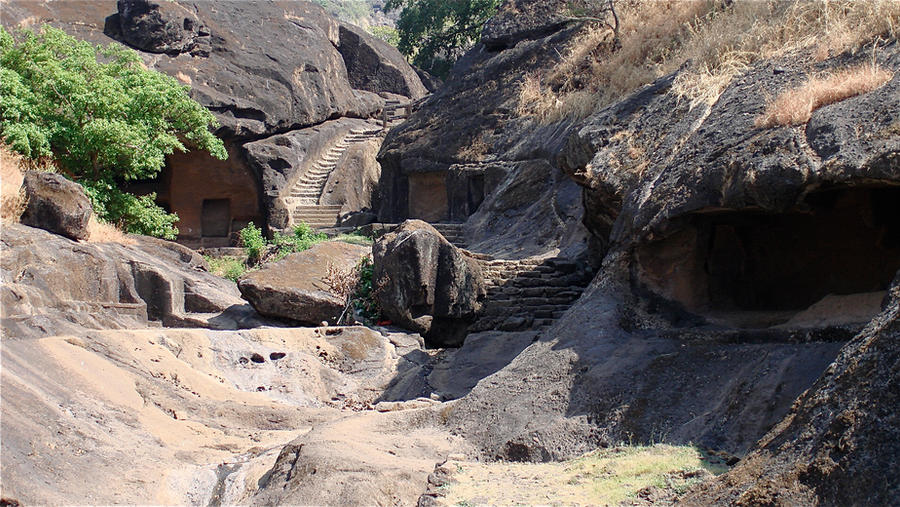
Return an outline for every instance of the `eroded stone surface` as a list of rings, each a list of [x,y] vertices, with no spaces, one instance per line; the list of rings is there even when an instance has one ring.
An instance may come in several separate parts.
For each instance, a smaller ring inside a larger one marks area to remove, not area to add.
[[[381,238],[373,247],[373,281],[382,288],[375,295],[386,316],[401,326],[423,334],[431,343],[452,346],[462,343],[468,325],[475,317],[485,293],[480,266],[475,260],[452,245],[427,223],[416,220],[408,220]]]
[[[266,265],[261,269],[246,274],[237,282],[241,293],[261,315],[293,320],[312,325],[318,325],[322,322],[336,323],[345,309],[346,301],[334,292],[327,280],[329,269],[348,274],[371,251],[366,247],[340,242],[322,242],[305,251],[291,254],[280,261]]]
[[[76,240],[83,240],[89,237],[88,224],[93,212],[90,202],[81,186],[58,174],[30,171],[25,174],[23,182],[26,202],[26,207],[20,219],[22,223]]]

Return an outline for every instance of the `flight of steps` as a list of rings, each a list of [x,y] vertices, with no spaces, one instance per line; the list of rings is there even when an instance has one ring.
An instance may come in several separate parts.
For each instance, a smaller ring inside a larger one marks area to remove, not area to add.
[[[326,183],[331,172],[336,168],[337,164],[351,144],[363,142],[381,134],[381,129],[353,129],[327,151],[292,187],[288,201],[291,206],[291,216],[295,225],[304,222],[315,228],[332,227],[336,225],[341,208],[341,205],[331,206],[319,204]]]
[[[552,259],[490,260],[480,260],[487,290],[487,297],[478,320],[470,326],[469,331],[474,332],[491,330],[508,331],[538,330],[551,325],[564,314],[581,295],[590,281],[590,274],[570,260],[559,258]]]
[[[447,239],[452,244],[458,248],[466,249],[468,245],[465,239],[463,231],[463,224],[455,223],[432,223],[431,225]]]

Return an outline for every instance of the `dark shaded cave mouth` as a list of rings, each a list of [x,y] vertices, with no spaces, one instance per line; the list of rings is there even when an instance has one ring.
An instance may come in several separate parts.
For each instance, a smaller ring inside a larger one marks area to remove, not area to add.
[[[809,194],[800,205],[785,213],[774,214],[755,210],[697,212],[685,218],[685,226],[667,238],[641,246],[636,252],[639,281],[656,293],[703,317],[708,323],[741,328],[765,328],[775,326],[810,328],[866,323],[878,313],[885,292],[900,266],[900,187],[845,187],[817,191]]]

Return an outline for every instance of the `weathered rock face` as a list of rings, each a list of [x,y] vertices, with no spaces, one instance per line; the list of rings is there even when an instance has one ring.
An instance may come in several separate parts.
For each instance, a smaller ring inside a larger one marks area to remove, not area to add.
[[[350,83],[353,88],[373,92],[387,92],[413,99],[417,99],[427,94],[428,91],[415,71],[395,48],[369,34],[357,26],[341,23],[339,30],[339,43],[338,48],[346,65]]]
[[[81,186],[58,174],[29,171],[24,175],[23,186],[25,190],[26,207],[20,220],[23,224],[43,229],[76,240],[85,240],[89,237],[88,224],[93,212],[90,202]]]
[[[379,414],[368,410],[365,424],[347,420],[349,409],[361,409],[373,401],[394,372],[398,358],[420,348],[417,337],[356,327],[321,329],[265,329],[234,331],[167,329],[91,331],[78,335],[20,339],[4,334],[2,345],[2,466],[3,498],[29,504],[207,504],[215,500],[230,504],[250,504],[255,496],[279,499],[278,504],[318,503],[331,505],[390,501],[399,488],[404,504],[413,504],[435,461],[445,459],[455,438],[412,413]],[[290,489],[273,465],[284,447],[309,433],[308,453],[320,456],[314,466],[354,460],[346,451],[365,442],[373,453],[348,453],[369,459],[364,473],[343,484],[335,477],[347,469],[321,471],[335,480],[312,496],[294,493],[306,462],[297,463]],[[308,433],[310,427],[327,425],[340,419],[353,431],[329,433],[334,438],[318,439],[323,432]],[[340,501],[342,489],[360,488],[360,484],[374,485],[354,502]],[[393,436],[378,436],[389,418]],[[417,437],[409,436],[412,425],[418,425]],[[147,474],[167,480],[146,481]]]
[[[472,250],[502,258],[522,258],[543,253],[556,248],[565,256],[577,257],[586,247],[590,236],[581,224],[584,213],[581,188],[543,158],[516,162],[480,165],[477,171],[483,171],[484,188],[494,188],[477,206],[468,208],[468,226],[472,240],[469,245]],[[454,167],[450,173],[451,181],[464,181],[450,186],[450,191],[465,192],[469,187],[466,180],[471,180],[468,168],[462,169],[463,177],[458,177]],[[529,224],[528,230],[521,224]],[[461,198],[456,202],[467,202]]]
[[[564,0],[506,0],[499,10],[498,14],[485,23],[481,39],[482,43],[490,50],[496,50],[510,48],[522,40],[544,37],[557,31],[567,23],[566,11],[571,3]]]
[[[372,123],[357,119],[342,118],[308,128],[270,137],[244,145],[249,165],[254,172],[261,175],[264,203],[270,227],[283,228],[288,227],[291,192],[298,181],[329,153],[331,148],[345,139],[354,131],[377,131],[378,127]],[[380,174],[380,169],[374,157],[382,138],[375,136],[365,142],[350,145],[329,177],[324,190],[324,204],[335,204],[346,205],[346,211],[355,211],[370,207],[375,184]]]
[[[216,3],[204,1],[108,0],[69,2],[17,0],[4,5],[3,26],[32,25],[37,19],[60,27],[79,38],[105,44],[114,39],[139,50],[147,66],[170,75],[191,88],[191,96],[213,112],[220,124],[216,134],[230,142],[230,160],[219,163],[200,160],[205,167],[225,168],[237,180],[256,179],[262,195],[243,198],[232,196],[226,185],[212,186],[197,185],[189,197],[172,186],[184,178],[161,179],[157,195],[179,194],[190,199],[160,200],[174,211],[192,217],[181,240],[187,244],[213,246],[228,242],[228,235],[220,232],[231,224],[238,228],[251,221],[281,229],[289,224],[284,206],[270,194],[281,178],[298,180],[307,168],[259,159],[260,148],[242,150],[246,143],[284,142],[278,136],[317,128],[328,121],[372,117],[386,105],[380,94],[398,94],[415,99],[427,92],[415,72],[395,49],[350,26],[343,28],[315,3],[291,0]],[[211,237],[202,232],[202,208],[208,204],[211,215],[227,214],[224,227],[213,226]],[[204,171],[181,164],[185,157],[175,156],[169,165],[169,175],[179,170],[191,178]],[[297,146],[302,153],[313,153],[320,147],[310,136],[299,135],[313,144]],[[247,199],[258,204],[249,210]]]
[[[893,236],[900,179],[900,138],[895,123],[900,110],[900,48],[894,43],[875,52],[879,66],[896,71],[893,80],[876,90],[815,110],[809,123],[802,127],[758,128],[753,123],[765,107],[768,95],[798,85],[809,71],[799,58],[762,62],[732,83],[714,105],[690,109],[668,91],[676,76],[667,76],[588,119],[561,154],[561,162],[586,190],[586,222],[596,235],[629,258],[626,262],[639,285],[713,321],[739,327],[765,327],[782,323],[831,294],[846,296],[884,291],[900,264],[900,245],[878,238]],[[813,65],[822,72],[857,65],[862,57],[841,56]],[[877,313],[877,305],[873,305],[856,320],[857,328]],[[759,322],[746,321],[754,311]]]
[[[377,299],[386,316],[397,324],[422,334],[431,345],[457,346],[464,340],[467,327],[480,307],[485,291],[480,267],[475,260],[452,245],[427,223],[416,220],[408,220],[381,238],[373,247],[374,281],[381,289],[376,292]]]
[[[522,73],[540,68],[542,52],[572,38],[573,30],[565,28],[538,41],[524,39],[497,54],[478,47],[461,61],[450,81],[401,127],[390,134],[380,155],[383,164],[382,217],[404,216],[446,189],[448,217],[470,212],[453,193],[465,195],[459,182],[480,170],[487,189],[469,222],[499,235],[515,235],[503,226],[504,215],[515,210],[525,218],[538,210],[542,167],[562,168],[584,190],[584,221],[595,239],[594,260],[603,268],[581,300],[557,323],[452,406],[447,416],[452,429],[480,446],[485,455],[507,459],[548,460],[574,456],[603,444],[625,440],[691,442],[742,454],[788,413],[794,400],[815,382],[844,345],[879,311],[877,303],[900,265],[900,252],[895,238],[898,195],[898,50],[895,42],[874,51],[877,64],[894,72],[894,78],[878,90],[818,109],[807,126],[761,129],[753,125],[771,95],[801,83],[809,73],[858,65],[864,56],[845,55],[818,63],[795,56],[761,63],[733,81],[714,105],[691,107],[670,90],[678,73],[661,78],[579,124],[559,122],[527,135],[528,119],[511,119],[516,97],[511,92]],[[470,132],[485,132],[481,162],[464,161],[459,153],[474,145]],[[397,381],[397,393],[428,389],[428,368],[424,380],[414,374]],[[429,189],[428,198],[416,201],[417,188]],[[491,241],[480,241],[478,250],[490,249]],[[488,76],[500,85],[487,85]]]
[[[316,326],[322,322],[335,323],[345,309],[345,301],[334,293],[325,280],[329,267],[345,272],[352,270],[369,252],[369,248],[340,242],[323,242],[303,252],[292,254],[280,261],[244,275],[237,284],[244,298],[248,300],[259,313],[266,316],[293,320]]]
[[[570,200],[577,192],[556,164],[553,155],[561,149],[573,127],[570,120],[542,126],[533,118],[523,117],[514,113],[519,107],[519,93],[526,74],[551,68],[558,57],[554,49],[570,41],[578,30],[565,28],[535,40],[524,40],[510,49],[495,52],[480,44],[460,60],[447,82],[401,125],[389,133],[379,155],[382,171],[377,203],[379,219],[385,222],[396,222],[408,218],[417,218],[434,222],[465,222],[481,208],[483,213],[466,226],[466,235],[472,238],[481,251],[499,252],[508,249],[520,249],[516,254],[537,255],[565,249],[568,256],[577,257],[586,250],[585,232],[580,223],[580,205]],[[531,191],[527,200],[516,198],[526,193],[510,190],[530,183],[541,189],[539,198]],[[488,213],[486,206],[501,208],[504,222],[485,227],[490,218],[500,220],[497,213]],[[500,12],[515,17],[514,5],[509,3]],[[542,178],[538,181],[535,177],[536,166],[542,166]],[[557,208],[550,213],[546,207],[539,213],[540,203]],[[505,225],[504,235],[494,234]],[[552,221],[555,225],[549,228],[544,221]]]
[[[305,2],[228,3],[226,9],[207,2],[182,2],[168,8],[174,10],[181,8],[196,13],[196,17],[209,33],[209,52],[195,57],[185,53],[156,61],[155,69],[177,77],[191,87],[193,96],[215,114],[222,125],[220,134],[229,137],[255,137],[314,125],[334,116],[364,116],[368,114],[352,90],[343,60],[332,44],[337,34],[337,22],[316,5]],[[136,25],[132,28],[144,39],[165,38],[168,25]],[[120,8],[123,27],[130,20]]]
[[[143,328],[152,325],[230,329],[261,325],[258,315],[241,300],[236,288],[231,282],[207,273],[203,259],[195,252],[174,243],[141,236],[130,237],[134,244],[98,243],[79,243],[41,230],[18,224],[4,224],[2,237],[3,255],[0,263],[2,278],[2,327],[5,336],[19,338],[65,334],[82,334],[87,329]]]
[[[195,50],[204,52],[203,56],[208,56],[209,42],[207,38],[205,50],[198,49],[197,37],[210,35],[193,12],[173,2],[163,2],[148,0],[117,0],[118,18],[122,39],[131,46],[146,52],[176,54]]]
[[[856,337],[841,350],[837,358],[809,390],[800,396],[788,415],[756,445],[753,451],[731,472],[701,487],[684,500],[685,504],[747,505],[771,504],[868,505],[889,505],[897,500],[900,490],[895,466],[900,450],[900,418],[894,408],[900,403],[900,327],[900,286],[895,282],[884,311]]]

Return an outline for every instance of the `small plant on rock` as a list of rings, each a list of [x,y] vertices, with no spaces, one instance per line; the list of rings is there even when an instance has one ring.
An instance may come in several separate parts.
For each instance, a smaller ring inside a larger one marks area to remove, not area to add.
[[[248,259],[248,264],[253,265],[259,263],[261,255],[267,244],[266,240],[262,234],[262,230],[251,223],[243,229],[239,233],[242,246],[247,249]]]
[[[373,263],[369,257],[363,257],[357,265],[348,270],[341,270],[330,262],[326,268],[325,282],[333,293],[344,300],[345,304],[344,310],[337,321],[338,325],[352,323],[350,312],[355,309],[358,316],[360,316],[365,324],[369,325],[375,322],[380,318],[381,312],[375,298],[378,288],[373,285]]]

